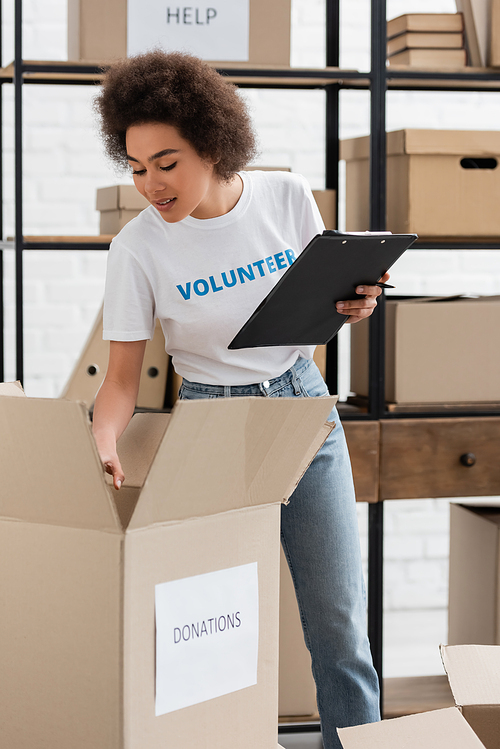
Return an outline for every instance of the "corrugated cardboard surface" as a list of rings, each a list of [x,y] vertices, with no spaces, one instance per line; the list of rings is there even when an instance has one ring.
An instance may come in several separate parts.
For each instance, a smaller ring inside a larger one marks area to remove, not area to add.
[[[5,395],[17,397],[25,397],[25,395],[20,382],[16,381],[17,382],[0,383],[0,395]]]
[[[122,748],[122,687],[120,681],[122,611],[121,590],[122,549],[120,535],[98,531],[1,520],[0,525],[0,598],[2,602],[0,621],[0,703],[1,745],[15,749],[39,749],[104,747],[111,749]],[[43,503],[43,498],[32,493],[32,503]]]
[[[466,37],[470,60],[470,64],[476,67],[486,67],[489,65],[490,51],[490,3],[483,0],[456,0],[456,6],[458,11],[463,13]]]
[[[350,728],[338,729],[339,736],[344,749],[404,749],[452,749],[484,749],[484,746],[474,733],[457,708],[449,708],[438,710]]]
[[[102,466],[93,439],[86,409],[82,404],[62,400],[9,397],[0,397],[0,454],[1,476],[0,519],[119,533],[120,525],[114,505],[104,483]]]
[[[61,395],[63,399],[83,401],[89,408],[93,405],[97,393],[104,379],[108,366],[110,342],[102,340],[103,324],[103,312],[101,307],[88,338]],[[136,406],[143,408],[152,408],[161,409],[164,403],[168,369],[168,356],[165,350],[165,339],[159,321],[156,321],[153,339],[147,342],[145,351]]]
[[[73,60],[102,61],[125,57],[127,53],[127,0],[106,0],[106,4],[98,0],[68,0],[68,59]],[[257,64],[290,65],[290,44],[291,0],[273,0],[272,4],[264,0],[250,0],[250,22],[249,61]]]
[[[476,733],[483,742],[487,749],[500,749],[500,646],[464,645],[462,646],[441,646],[441,655],[456,703],[462,708],[463,714]]]
[[[497,332],[500,328],[500,296],[470,298],[387,300],[386,329],[386,398],[387,402],[402,403],[500,402],[500,348],[496,345]],[[368,325],[362,321],[351,330],[351,389],[359,395],[368,396]],[[474,362],[473,368],[467,362]]]
[[[488,158],[500,161],[500,131],[401,130],[387,133],[387,229],[396,233],[414,232],[423,237],[492,237],[500,234],[500,218],[495,209],[495,195],[500,187],[500,167],[467,169],[460,164],[463,158]],[[369,137],[345,140],[341,144],[341,157],[347,161],[346,229],[356,231],[368,229],[369,219]]]
[[[441,653],[443,662],[456,703],[461,706],[474,705],[500,705],[500,646],[494,646],[470,644],[471,645],[447,646],[441,646]]]
[[[337,225],[336,208],[336,190],[312,190],[313,194],[321,214],[326,229],[335,229]]]
[[[125,485],[126,510],[117,514],[92,437],[85,407],[71,401],[0,397],[0,459],[3,480],[0,495],[0,596],[7,614],[0,618],[0,719],[4,744],[19,749],[66,747],[120,749],[163,748],[174,736],[176,749],[208,745],[223,749],[276,748],[279,530],[280,507],[331,428],[323,426],[335,399],[233,399],[178,403],[164,435],[165,419],[153,413],[132,421],[137,442],[150,422],[151,434],[133,455],[133,440],[125,438],[120,447],[131,484]],[[260,627],[257,685],[213,700],[154,718],[154,584],[237,565],[249,561],[258,563]]]
[[[472,706],[463,706],[462,712],[465,718],[484,745],[488,749],[500,749],[500,732],[499,728],[500,722],[500,707],[497,705],[476,705]]]
[[[150,205],[149,201],[140,193],[134,185],[124,184],[126,185],[116,185],[103,188],[98,188],[96,192],[96,209],[100,211],[111,211],[120,209],[131,210],[142,210]]]
[[[99,229],[100,235],[117,235],[127,223],[138,216],[141,211],[139,210],[115,209],[117,210],[102,211],[100,215]]]
[[[450,552],[449,575],[448,644],[453,645],[474,643],[488,645],[500,645],[499,611],[500,599],[498,585],[499,571],[500,508],[482,507],[476,505],[450,504]]]
[[[278,582],[280,506],[249,508],[153,529],[129,534],[125,542],[125,655],[124,688],[125,714],[128,718],[125,731],[134,749],[165,749],[165,737],[172,747],[230,746],[274,748],[276,743],[277,717]],[[156,718],[154,714],[155,633],[152,620],[154,608],[154,588],[155,584],[258,561],[260,634],[259,643],[258,685]]]
[[[129,529],[146,527],[154,523],[176,521],[205,515],[209,512],[222,512],[253,505],[281,502],[289,497],[298,481],[294,479],[290,486],[290,466],[294,466],[295,476],[302,476],[314,454],[328,436],[329,428],[322,428],[318,433],[318,423],[327,418],[335,398],[297,399],[292,408],[290,399],[275,399],[282,402],[271,409],[267,408],[267,398],[240,398],[236,399],[217,399],[216,408],[213,400],[177,402],[170,423],[144,485],[140,500],[130,523]],[[309,449],[304,457],[306,444]]]

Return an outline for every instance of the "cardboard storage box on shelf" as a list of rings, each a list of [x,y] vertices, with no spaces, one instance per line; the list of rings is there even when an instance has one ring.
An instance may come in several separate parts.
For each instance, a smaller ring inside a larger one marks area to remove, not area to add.
[[[409,129],[387,133],[387,229],[395,233],[417,233],[420,237],[448,239],[460,237],[492,238],[500,234],[500,214],[496,208],[496,196],[500,189],[500,131],[415,130]],[[346,160],[346,230],[351,231],[366,230],[369,226],[369,136],[341,141],[341,158]]]
[[[190,51],[206,60],[224,62],[243,62],[273,66],[290,66],[291,0],[249,0],[249,11],[245,12],[246,5],[229,0],[219,0],[189,6],[159,2],[155,0],[110,0],[105,3],[98,0],[68,0],[68,60],[107,61],[146,51],[159,46],[169,50]]]
[[[471,642],[486,645],[500,645],[500,501],[483,499],[480,504],[463,502],[450,505],[449,611],[448,616],[448,641],[452,646]]]
[[[344,749],[400,749],[403,745],[407,749],[494,749],[500,748],[500,648],[470,645],[450,647],[441,646],[441,654],[455,701],[457,706],[354,727],[337,730]]]
[[[96,395],[104,379],[108,365],[110,342],[102,340],[103,326],[103,312],[101,308],[86,342],[61,395],[64,399],[83,401],[89,409],[93,405]],[[138,396],[136,405],[140,408],[162,409],[164,405],[168,372],[169,358],[165,351],[165,339],[160,325],[157,320],[155,328],[153,340],[147,341],[142,369]]]
[[[129,221],[137,216],[143,209],[147,208],[150,204],[148,200],[140,194],[134,185],[117,185],[98,189],[96,190],[96,208],[100,213],[100,234],[117,234]]]
[[[388,297],[386,305],[386,382],[385,397],[387,402],[399,404],[452,403],[479,403],[500,402],[500,349],[497,343],[500,326],[500,296],[472,298],[461,297],[394,300]],[[351,327],[351,390],[363,397],[368,396],[368,351],[369,321],[363,321]]]
[[[500,67],[500,0],[491,0],[491,13],[490,36],[490,60],[489,64],[493,67]]]
[[[45,746],[120,749],[216,747],[220,749],[275,749],[277,742],[279,536],[280,508],[333,426],[325,423],[335,399],[220,399],[178,403],[171,414],[136,414],[119,442],[119,452],[127,479],[119,493],[112,490],[103,472],[84,405],[66,400],[0,396],[0,463],[2,467],[2,491],[0,495],[0,595],[4,612],[0,620],[0,717],[3,745],[22,749]]]

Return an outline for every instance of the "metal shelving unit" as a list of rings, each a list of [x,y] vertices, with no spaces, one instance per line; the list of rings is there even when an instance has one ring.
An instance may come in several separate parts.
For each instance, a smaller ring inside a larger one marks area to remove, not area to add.
[[[220,68],[219,72],[244,88],[301,89],[323,89],[326,93],[326,188],[338,190],[339,128],[339,92],[346,89],[370,91],[370,230],[385,230],[386,202],[386,98],[388,90],[433,91],[500,91],[500,70],[426,71],[386,67],[386,0],[371,0],[371,68],[369,73],[339,69],[339,0],[326,0],[327,67],[322,70],[255,67],[243,64]],[[4,83],[14,84],[15,114],[15,241],[10,245],[15,249],[16,303],[16,377],[22,381],[24,377],[23,256],[25,251],[62,250],[108,250],[108,239],[40,237],[23,237],[23,111],[22,98],[24,85],[94,85],[103,77],[100,66],[78,63],[24,61],[22,53],[22,0],[15,0],[15,58],[12,64],[0,70],[0,92]],[[382,682],[383,590],[383,523],[384,501],[369,504],[368,625],[375,665]],[[386,419],[436,417],[437,413],[394,414],[387,410],[384,398],[384,335],[385,301],[383,295],[370,323],[370,350],[369,403],[366,411],[348,411],[343,420],[376,421]],[[426,241],[418,241],[414,249],[500,249],[500,241]],[[338,347],[333,343],[327,349],[327,379],[332,392],[337,391]],[[4,376],[3,297],[3,253],[0,247],[0,382]],[[499,415],[500,411],[460,412],[446,411],[445,416],[476,416]],[[319,725],[294,725],[292,729],[287,725],[280,730],[319,730]]]

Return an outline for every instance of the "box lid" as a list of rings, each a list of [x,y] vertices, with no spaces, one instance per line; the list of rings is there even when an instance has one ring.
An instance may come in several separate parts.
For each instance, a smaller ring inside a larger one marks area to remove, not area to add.
[[[97,189],[96,196],[96,209],[102,211],[122,209],[137,210],[142,210],[150,205],[149,201],[140,194],[134,185],[116,185]]]
[[[342,745],[346,749],[403,749],[465,749],[484,749],[484,746],[458,709],[452,707],[383,721],[349,728],[337,729]]]
[[[64,400],[1,396],[0,401],[0,518],[36,523],[120,532],[121,528],[113,501],[105,485],[103,470],[92,434],[87,411],[83,404]]]
[[[324,424],[337,398],[328,397],[307,399],[265,398],[213,399],[194,401],[177,401],[147,477],[128,528],[135,529],[156,524],[215,514],[248,506],[281,502],[288,498],[332,427]]]
[[[500,646],[470,644],[472,645],[441,646],[440,650],[442,659],[455,701],[461,707],[473,705],[500,705]]]
[[[414,154],[441,154],[469,156],[481,156],[485,157],[500,154],[500,131],[427,130],[406,129],[387,133],[387,155]],[[347,161],[369,159],[370,139],[369,135],[356,138],[343,140],[340,145],[340,158]]]

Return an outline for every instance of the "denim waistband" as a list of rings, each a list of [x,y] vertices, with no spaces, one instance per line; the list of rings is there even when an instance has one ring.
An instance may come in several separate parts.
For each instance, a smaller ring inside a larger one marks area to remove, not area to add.
[[[243,385],[232,386],[207,384],[189,381],[183,378],[183,384],[190,389],[210,395],[227,397],[238,394],[239,395],[270,395],[287,385],[292,384],[297,395],[301,392],[296,378],[301,375],[310,367],[313,360],[299,357],[293,366],[282,374],[277,377],[258,383]]]

